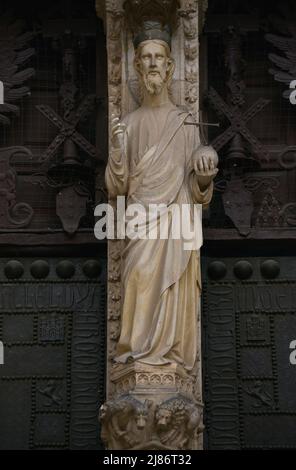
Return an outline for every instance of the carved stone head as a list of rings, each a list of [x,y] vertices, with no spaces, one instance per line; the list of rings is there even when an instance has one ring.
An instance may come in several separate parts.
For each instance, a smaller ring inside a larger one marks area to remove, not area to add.
[[[153,39],[149,40],[146,40],[140,43],[135,52],[134,66],[139,76],[141,85],[147,90],[150,95],[156,95],[160,94],[163,88],[170,85],[174,71],[175,66],[174,61],[171,56],[170,49],[166,42],[158,39]]]
[[[156,421],[156,425],[159,430],[164,430],[168,427],[172,420],[172,411],[168,409],[160,407],[158,407],[156,411],[156,416],[155,414]]]

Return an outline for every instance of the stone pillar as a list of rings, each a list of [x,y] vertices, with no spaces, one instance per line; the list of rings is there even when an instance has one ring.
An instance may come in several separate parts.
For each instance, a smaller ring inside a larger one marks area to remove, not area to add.
[[[120,265],[122,240],[108,241],[108,288],[107,401],[100,409],[100,418],[102,425],[102,437],[107,449],[202,449],[202,397],[201,358],[199,353],[194,371],[190,375],[178,365],[152,366],[138,363],[124,364],[111,363],[120,331],[121,292]],[[187,107],[198,121],[199,99],[199,33],[207,5],[207,0],[105,0],[96,0],[97,15],[104,19],[106,30],[108,67],[109,123],[112,116],[124,116],[139,106],[138,82],[133,67],[133,50],[132,39],[133,21],[137,21],[137,16],[149,14],[151,19],[165,11],[173,31],[172,54],[177,64],[171,89],[172,98],[176,105]]]

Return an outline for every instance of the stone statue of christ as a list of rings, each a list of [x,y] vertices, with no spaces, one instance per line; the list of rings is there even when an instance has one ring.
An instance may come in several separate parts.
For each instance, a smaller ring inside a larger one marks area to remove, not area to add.
[[[169,41],[155,31],[147,37],[143,36],[136,46],[134,64],[140,80],[142,91],[142,105],[135,111],[129,114],[121,121],[117,117],[112,121],[112,146],[106,170],[106,183],[111,199],[121,194],[126,196],[127,209],[131,204],[139,204],[148,209],[149,204],[162,204],[166,208],[155,219],[155,226],[159,228],[167,216],[169,238],[126,238],[122,258],[122,291],[121,333],[117,346],[115,361],[121,363],[136,361],[154,366],[175,363],[189,371],[194,368],[199,341],[198,334],[198,318],[200,307],[201,279],[200,268],[200,248],[202,244],[201,207],[210,203],[213,190],[213,179],[217,172],[218,156],[212,147],[200,146],[198,128],[194,125],[186,125],[194,122],[191,114],[174,105],[170,99],[168,90],[174,70],[174,62],[171,56]],[[174,222],[174,211],[185,204],[196,208],[199,215],[198,224],[189,222],[193,228],[194,242],[191,249],[184,249],[184,237],[176,238],[171,236]],[[142,228],[151,229],[151,225],[143,218]]]

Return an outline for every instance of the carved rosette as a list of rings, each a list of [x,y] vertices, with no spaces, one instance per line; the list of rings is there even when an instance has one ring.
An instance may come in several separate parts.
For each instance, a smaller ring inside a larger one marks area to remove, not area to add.
[[[108,319],[107,334],[108,338],[107,391],[107,402],[101,407],[100,414],[103,441],[108,449],[202,449],[202,403],[200,354],[198,354],[195,370],[189,375],[178,366],[145,367],[136,363],[116,366],[112,362],[120,332],[121,294],[121,261],[122,241],[108,241]],[[205,15],[207,0],[127,0],[96,0],[97,15],[104,19],[107,41],[108,69],[109,121],[116,116],[122,117],[139,106],[140,101],[137,77],[133,68],[132,21],[140,12],[146,17],[147,10],[154,18],[161,16],[167,9],[173,31],[172,44],[172,54],[176,63],[176,69],[172,86],[172,98],[175,104],[187,107],[197,120],[199,105],[199,32]]]

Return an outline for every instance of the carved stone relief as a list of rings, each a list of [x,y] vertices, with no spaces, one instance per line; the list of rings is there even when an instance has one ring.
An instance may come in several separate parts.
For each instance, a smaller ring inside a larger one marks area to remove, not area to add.
[[[126,449],[141,450],[148,449],[179,450],[194,449],[196,445],[196,439],[198,434],[202,432],[203,428],[202,421],[202,406],[195,405],[192,401],[181,394],[174,397],[162,401],[157,405],[151,400],[140,401],[129,394],[119,396],[119,398],[109,401],[101,407],[99,417],[102,424],[102,437],[107,449],[118,449],[122,450]]]
[[[24,27],[21,21],[16,20],[10,17],[9,13],[3,13],[0,20],[0,80],[4,85],[4,104],[1,104],[0,117],[0,128],[11,124],[11,115],[18,115],[20,108],[16,103],[23,98],[30,95],[30,88],[24,85],[35,73],[34,68],[25,66],[35,53],[34,49],[27,46],[33,37],[33,33],[23,31]],[[31,160],[32,154],[28,148],[14,146],[16,147],[0,148],[0,228],[9,228],[24,227],[29,225],[34,214],[32,207],[26,203],[16,201],[17,174],[12,165],[12,158],[17,155],[22,155]]]

